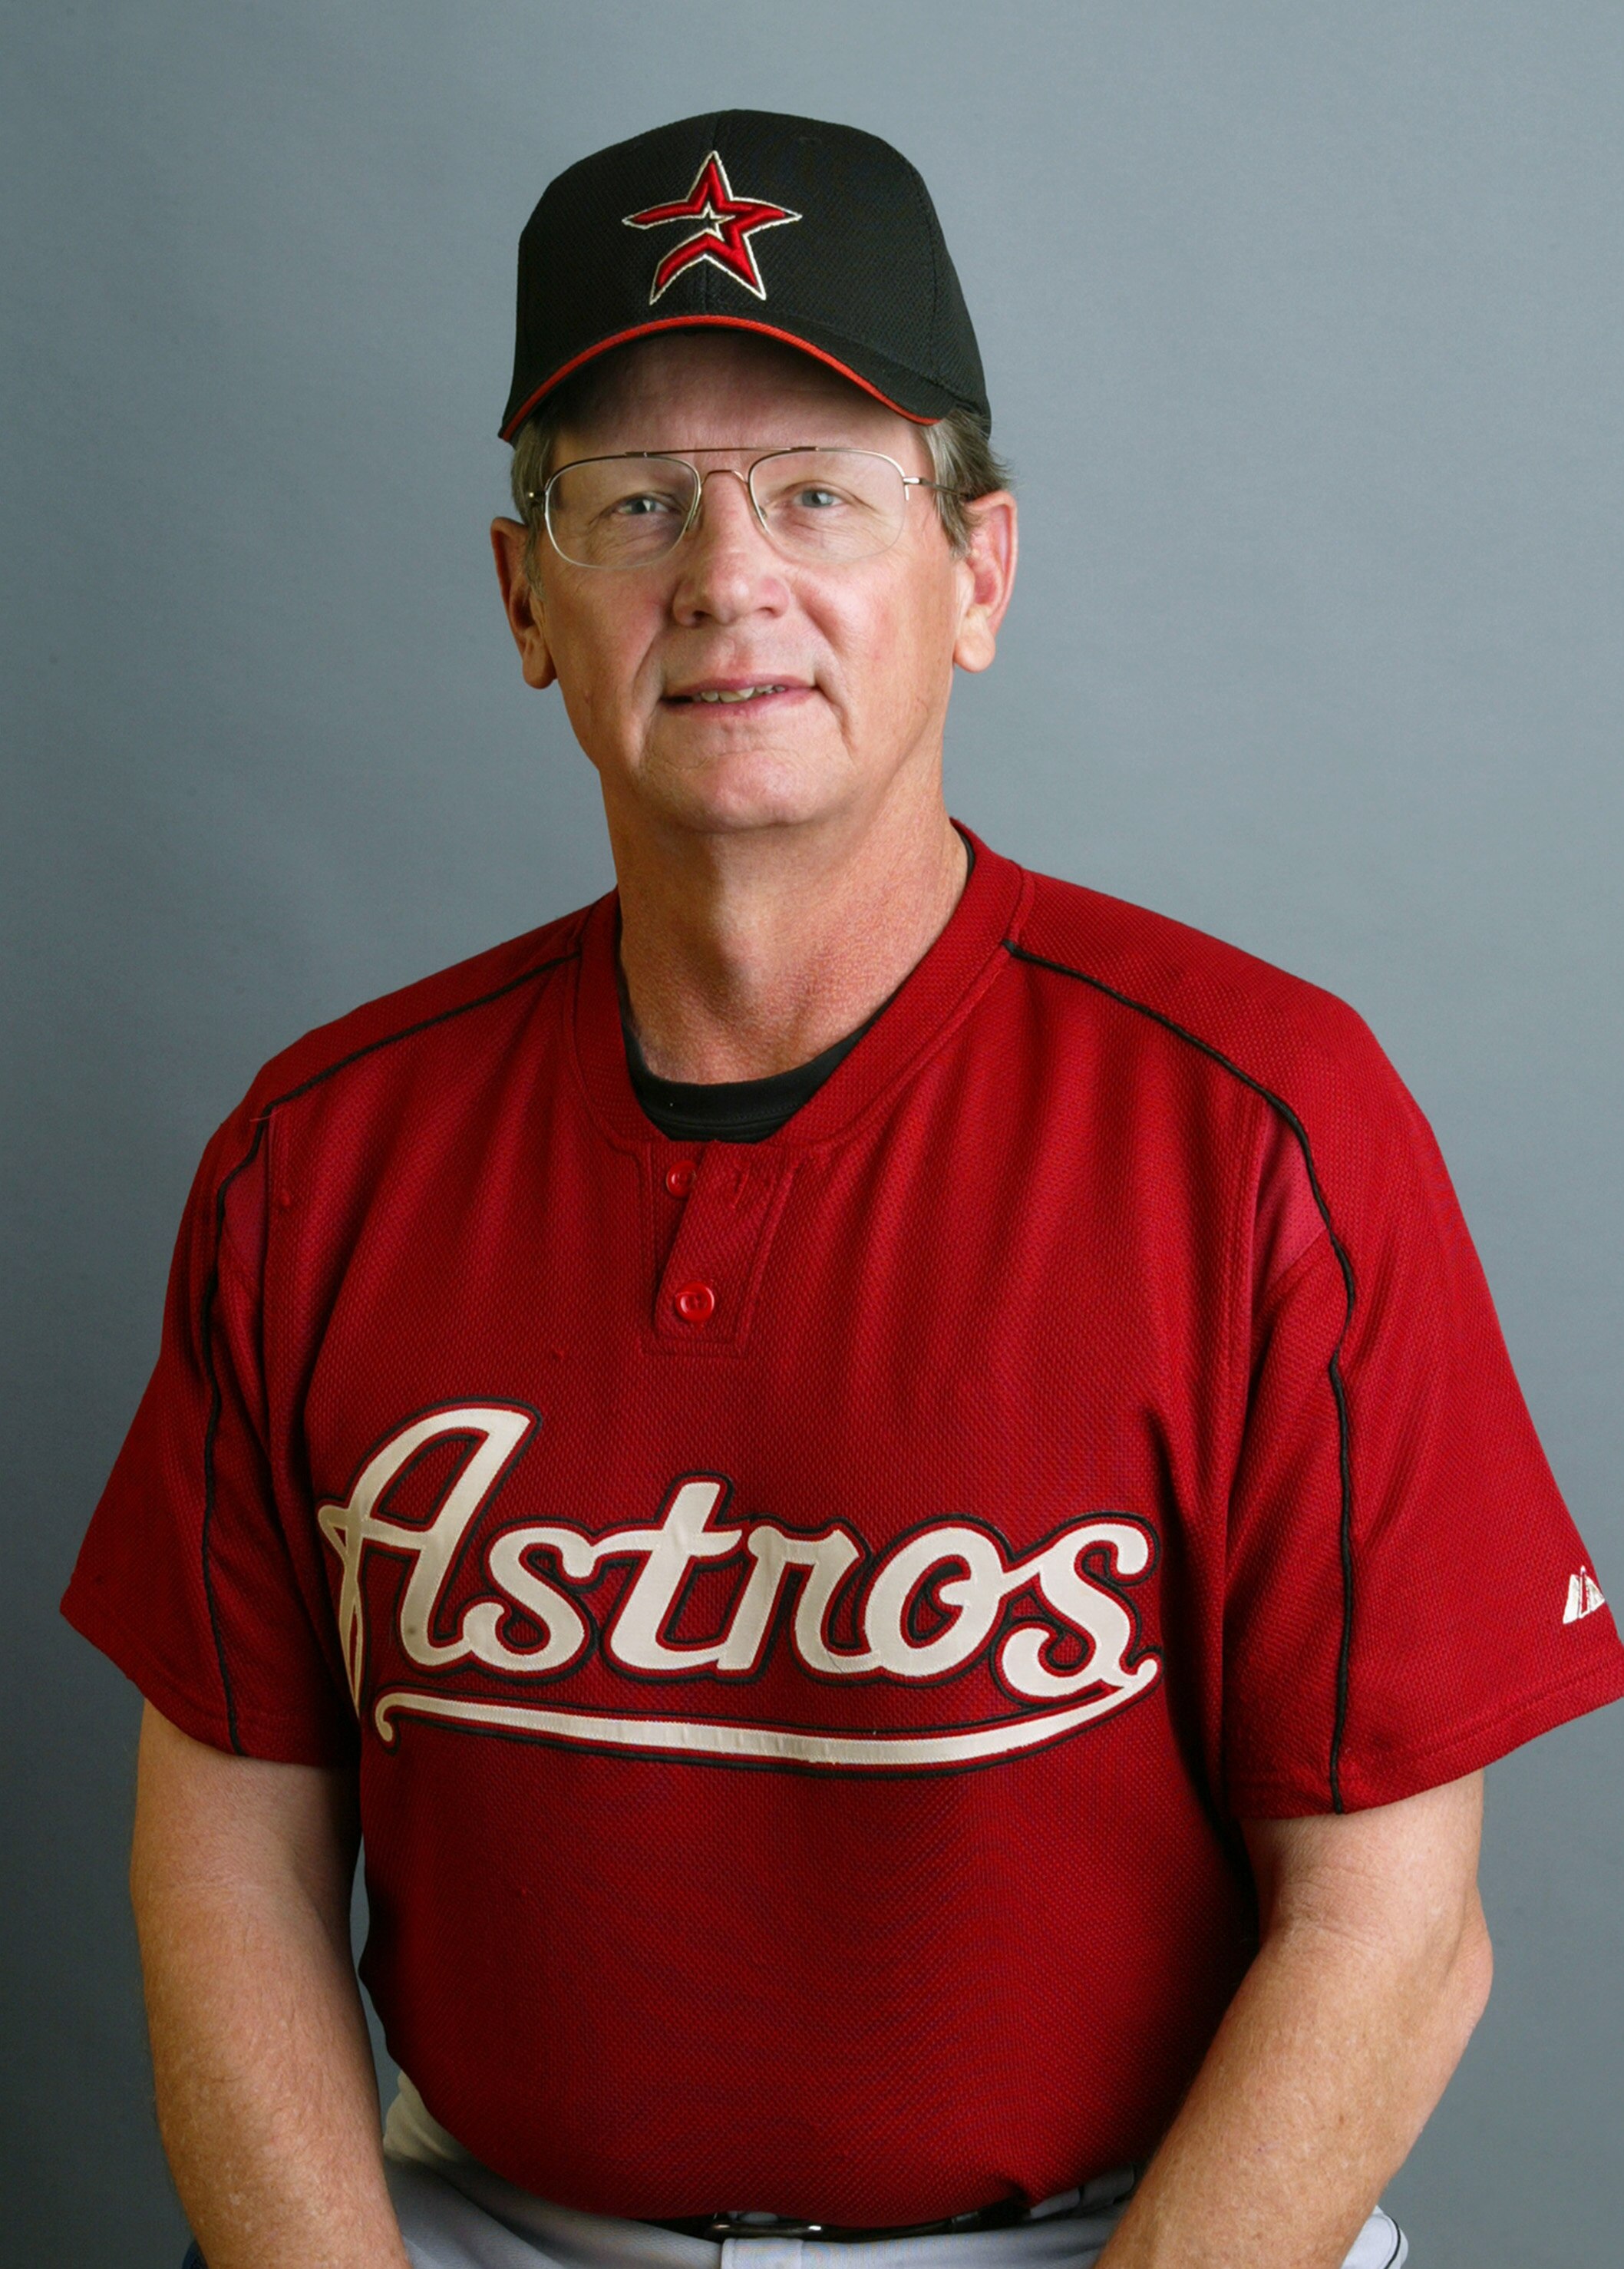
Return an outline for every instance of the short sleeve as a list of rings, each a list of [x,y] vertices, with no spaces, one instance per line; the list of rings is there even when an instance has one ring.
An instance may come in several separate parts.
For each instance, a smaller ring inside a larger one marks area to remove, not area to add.
[[[1624,1652],[1583,1541],[1558,1492],[1514,1376],[1487,1284],[1430,1129],[1372,1042],[1370,1064],[1318,1124],[1283,1120],[1277,1148],[1282,1170],[1297,1176],[1296,1216],[1313,1216],[1315,1231],[1276,1275],[1259,1268],[1245,1427],[1230,1499],[1225,1593],[1222,1755],[1226,1806],[1236,1817],[1287,1816],[1386,1804],[1467,1774],[1538,1734],[1624,1694]]]
[[[354,1722],[342,1695],[322,1571],[306,1540],[313,1526],[272,1446],[262,1359],[268,1128],[244,1108],[210,1144],[190,1193],[171,1268],[158,1363],[92,1519],[62,1606],[68,1621],[124,1672],[157,1709],[188,1735],[217,1747],[269,1760],[328,1764],[354,1755]]]

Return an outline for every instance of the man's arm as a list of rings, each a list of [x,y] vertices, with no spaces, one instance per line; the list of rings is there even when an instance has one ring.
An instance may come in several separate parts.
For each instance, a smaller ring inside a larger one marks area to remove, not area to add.
[[[232,1756],[189,1739],[149,1705],[143,1721],[131,1882],[146,1991],[160,2130],[183,2206],[212,2269],[410,2269],[383,2179],[376,2082],[349,1941],[350,1892],[358,1838],[351,1773]]]
[[[1181,2109],[1098,2266],[1113,2269],[1337,2269],[1389,2178],[1403,2162],[1451,2077],[1487,1998],[1493,1958],[1475,1882],[1481,1816],[1480,1774],[1400,1802],[1350,1815],[1248,1823],[1245,1829],[1261,1899],[1262,1943]]]

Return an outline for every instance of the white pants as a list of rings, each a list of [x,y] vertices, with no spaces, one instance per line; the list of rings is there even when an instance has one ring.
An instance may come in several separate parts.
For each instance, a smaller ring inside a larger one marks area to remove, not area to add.
[[[428,2113],[405,2075],[385,2127],[386,2165],[390,2191],[413,2269],[1092,2269],[1123,2212],[1125,2182],[1108,2177],[1089,2186],[1074,2207],[1014,2226],[982,2231],[859,2243],[762,2236],[714,2241],[685,2236],[642,2221],[593,2214],[550,2203],[509,2183],[469,2154]],[[1346,2258],[1342,2269],[1401,2269],[1409,2251],[1402,2231],[1378,2208]]]

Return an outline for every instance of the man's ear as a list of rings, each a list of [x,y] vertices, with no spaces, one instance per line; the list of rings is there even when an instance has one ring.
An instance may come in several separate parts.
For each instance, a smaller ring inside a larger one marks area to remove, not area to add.
[[[1013,495],[1002,490],[972,500],[966,507],[971,527],[970,546],[958,563],[966,592],[952,657],[956,666],[973,673],[986,669],[994,659],[996,637],[1013,590],[1018,551],[1016,505]]]
[[[529,531],[519,521],[499,516],[491,523],[491,538],[506,617],[520,656],[525,683],[540,690],[554,682],[557,673],[548,641],[540,596],[528,573],[527,556],[530,543]]]

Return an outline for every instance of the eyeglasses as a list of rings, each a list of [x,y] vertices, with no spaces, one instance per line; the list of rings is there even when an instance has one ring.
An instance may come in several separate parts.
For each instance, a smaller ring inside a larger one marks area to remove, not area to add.
[[[896,461],[878,452],[801,445],[762,454],[743,471],[720,467],[705,474],[683,457],[659,453],[629,453],[577,461],[553,471],[539,497],[547,533],[560,557],[576,565],[619,571],[651,565],[668,557],[698,521],[706,481],[725,472],[744,483],[757,523],[777,551],[788,559],[816,565],[842,565],[882,552],[896,543],[904,524],[910,488],[952,492],[935,482],[906,474]],[[717,453],[719,446],[694,450],[694,455]]]

